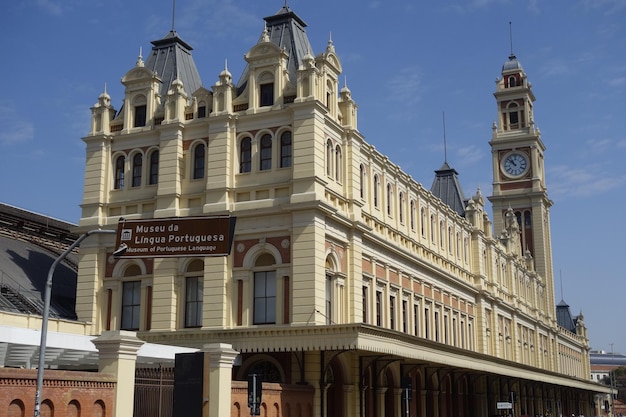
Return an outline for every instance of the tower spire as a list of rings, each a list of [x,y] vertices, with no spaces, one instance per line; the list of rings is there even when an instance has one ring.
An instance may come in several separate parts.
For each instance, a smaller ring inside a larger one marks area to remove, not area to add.
[[[509,28],[510,46],[510,56],[513,57],[514,55],[513,50],[513,46],[512,29],[512,23],[513,22],[509,21]]]
[[[175,30],[175,16],[176,4],[176,0],[173,0],[172,18],[172,26],[171,31],[174,32]]]
[[[447,150],[446,135],[445,116],[445,112],[446,111],[442,112],[443,133],[444,151],[444,163],[447,163]]]

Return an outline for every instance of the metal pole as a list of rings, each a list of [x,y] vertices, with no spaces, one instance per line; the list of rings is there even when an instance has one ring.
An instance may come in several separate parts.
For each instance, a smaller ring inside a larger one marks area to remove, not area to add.
[[[42,319],[41,341],[39,347],[39,356],[37,376],[35,402],[34,413],[34,417],[40,417],[41,395],[43,383],[43,375],[45,363],[45,355],[50,304],[52,281],[54,272],[59,263],[65,259],[71,252],[75,248],[86,238],[93,234],[117,234],[116,230],[104,230],[98,229],[89,231],[82,235],[66,250],[53,262],[48,272],[44,295],[44,307]]]

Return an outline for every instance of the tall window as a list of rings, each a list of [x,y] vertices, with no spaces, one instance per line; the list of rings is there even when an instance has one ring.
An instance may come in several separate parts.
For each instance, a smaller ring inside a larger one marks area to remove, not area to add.
[[[420,336],[419,325],[419,304],[413,304],[413,334],[416,336]]]
[[[144,103],[143,105],[138,105],[134,107],[134,122],[133,127],[142,127],[146,125],[147,113],[147,107]]]
[[[390,323],[390,328],[394,330],[396,329],[396,297],[392,295],[389,298],[389,308],[390,320],[389,325]]]
[[[194,148],[193,159],[193,179],[199,179],[204,177],[205,173],[205,163],[206,155],[205,149],[206,149],[204,144],[199,144]]]
[[[292,132],[288,131],[281,134],[281,143],[280,167],[283,168],[287,167],[291,167],[292,163]]]
[[[270,83],[266,84],[260,84],[260,107],[267,106],[272,106],[274,103],[274,83]]]
[[[268,133],[262,136],[260,143],[260,170],[270,170],[272,163],[272,138]]]
[[[360,167],[360,198],[363,199],[365,195],[365,189],[364,191],[365,183],[365,168],[363,164],[361,164]]]
[[[202,323],[203,290],[203,283],[202,278],[198,276],[188,277],[185,280],[185,327],[201,327]]]
[[[377,209],[379,205],[380,180],[378,174],[374,175],[374,197],[373,195],[374,201],[374,205]]]
[[[127,281],[123,283],[122,294],[121,330],[139,330],[140,316],[141,281]]]
[[[329,138],[327,142],[326,147],[326,173],[328,177],[332,176],[333,162],[332,164],[333,158],[333,147],[332,143]]]
[[[141,185],[142,173],[142,169],[143,157],[141,153],[136,153],[133,158],[132,181],[132,187],[137,187]]]
[[[362,289],[362,319],[363,323],[367,323],[368,321],[368,316],[369,312],[368,305],[369,287],[367,286],[363,286]]]
[[[387,213],[390,217],[392,214],[392,208],[393,190],[392,186],[389,182],[387,185]]]
[[[408,333],[408,301],[404,299],[402,301],[402,330],[404,333]]]
[[[382,292],[380,291],[376,291],[376,325],[381,327],[382,323]]]
[[[333,324],[333,302],[332,304],[333,296],[333,276],[328,274],[326,275],[325,294],[325,308],[326,324]]]
[[[337,145],[335,149],[335,177],[336,181],[341,182],[342,180],[342,153],[341,149],[339,145]]]
[[[115,166],[115,170],[114,189],[124,189],[124,178],[125,160],[125,156],[120,156],[116,159]]]
[[[275,271],[254,272],[254,316],[253,320],[254,324],[272,324],[276,323],[276,282]]]
[[[241,141],[240,154],[240,168],[239,172],[242,173],[251,172],[251,162],[252,158],[251,157],[252,151],[251,138],[247,137],[249,138],[245,138]]]
[[[399,195],[399,214],[398,212],[400,222],[403,223],[404,223],[404,193],[400,192]]]
[[[416,213],[415,201],[413,200],[411,200],[410,205],[410,226],[411,230],[415,231],[415,211]]]
[[[150,155],[149,181],[150,186],[158,183],[159,160],[159,151],[155,149]]]

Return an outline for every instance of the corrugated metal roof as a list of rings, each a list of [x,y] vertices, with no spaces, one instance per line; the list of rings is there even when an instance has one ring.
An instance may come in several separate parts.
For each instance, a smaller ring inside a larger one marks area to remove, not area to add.
[[[201,79],[191,53],[192,47],[178,36],[176,31],[172,30],[160,40],[152,41],[153,48],[150,55],[145,63],[145,67],[150,70],[156,72],[162,81],[159,93],[164,98],[171,87],[172,82],[176,79],[182,80],[186,93],[190,96],[202,86]]]
[[[435,171],[435,177],[430,191],[461,216],[464,217],[465,215],[466,200],[458,178],[458,173],[455,169],[451,168],[447,162],[445,162],[440,169]]]

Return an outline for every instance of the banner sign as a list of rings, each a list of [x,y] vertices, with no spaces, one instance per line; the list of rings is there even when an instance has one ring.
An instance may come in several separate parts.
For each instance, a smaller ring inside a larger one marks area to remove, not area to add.
[[[214,256],[225,256],[230,254],[235,227],[236,217],[223,216],[215,217],[194,217],[139,220],[121,220],[118,224],[116,245],[118,249],[114,255],[118,258],[161,258],[165,257]]]

